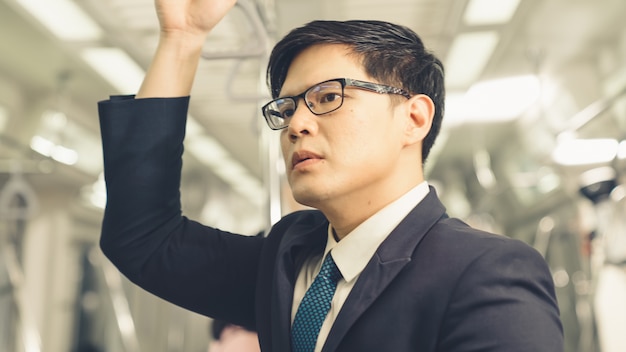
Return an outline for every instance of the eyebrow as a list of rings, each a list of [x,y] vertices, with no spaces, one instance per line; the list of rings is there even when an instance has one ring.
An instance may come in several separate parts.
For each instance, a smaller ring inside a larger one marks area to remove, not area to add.
[[[295,97],[302,94],[303,93],[307,90],[314,86],[319,84],[330,80],[336,79],[339,77],[335,77],[333,78],[329,78],[314,82],[314,83],[307,85],[305,85],[305,89],[299,90],[299,93],[291,94],[282,94],[282,90],[285,86],[284,82],[282,86],[278,96],[276,97],[278,98],[291,97]]]
[[[300,91],[300,93],[293,94],[293,93],[284,94],[281,88],[281,91],[277,97],[278,98],[290,97],[294,97],[301,94],[307,90],[311,87],[319,83],[320,82],[316,83],[315,83],[312,85],[307,86],[307,87]],[[288,92],[290,92],[289,90]],[[284,88],[284,85],[283,86]]]

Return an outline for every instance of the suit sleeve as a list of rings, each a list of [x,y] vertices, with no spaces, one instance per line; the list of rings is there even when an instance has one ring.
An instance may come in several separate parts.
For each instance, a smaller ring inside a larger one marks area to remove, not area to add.
[[[454,289],[441,332],[439,351],[454,351],[563,352],[563,333],[551,275],[544,259],[533,249],[522,242],[507,240],[482,254],[467,267]]]
[[[228,233],[190,220],[182,215],[179,191],[182,165],[183,143],[189,97],[137,99],[128,97],[115,97],[99,103],[100,122],[103,145],[105,177],[107,188],[107,204],[104,215],[100,245],[106,256],[133,282],[150,292],[173,303],[201,314],[247,326],[254,326],[254,300],[257,263],[264,239]]]

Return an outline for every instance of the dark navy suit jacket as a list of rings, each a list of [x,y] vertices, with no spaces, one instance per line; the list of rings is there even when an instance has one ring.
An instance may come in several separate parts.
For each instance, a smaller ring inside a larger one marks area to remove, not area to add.
[[[266,238],[242,236],[202,225],[183,216],[181,212],[179,188],[188,97],[180,98],[135,100],[130,97],[115,97],[99,104],[108,198],[102,229],[101,247],[110,260],[132,281],[158,296],[198,313],[257,329],[263,351],[290,352],[290,320],[294,284],[301,265],[309,255],[323,251],[329,223],[320,211],[303,211],[288,215],[276,224]],[[430,193],[392,232],[380,246],[358,279],[335,321],[322,351],[420,351],[490,351],[521,352],[562,351],[563,337],[551,274],[543,258],[533,249],[520,241],[476,230],[457,219],[449,218],[432,187]]]

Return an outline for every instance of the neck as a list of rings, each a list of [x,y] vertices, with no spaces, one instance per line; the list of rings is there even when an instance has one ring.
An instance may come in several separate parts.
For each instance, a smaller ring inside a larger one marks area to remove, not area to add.
[[[333,229],[337,240],[339,241],[345,237],[363,222],[389,204],[398,199],[422,182],[423,182],[423,177],[412,182],[408,182],[402,185],[394,185],[393,190],[387,189],[383,192],[378,193],[366,192],[362,192],[365,194],[353,195],[344,200],[336,199],[331,203],[318,208],[328,219]]]

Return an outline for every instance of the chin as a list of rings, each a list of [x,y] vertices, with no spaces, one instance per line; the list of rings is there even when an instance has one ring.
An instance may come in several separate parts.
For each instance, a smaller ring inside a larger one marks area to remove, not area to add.
[[[314,198],[309,195],[302,196],[298,196],[294,195],[294,200],[301,205],[308,207],[312,207],[316,208],[316,204],[319,203],[315,201]]]
[[[310,207],[317,208],[317,207],[322,199],[317,192],[312,189],[307,187],[308,188],[292,188],[293,197],[299,204]]]

